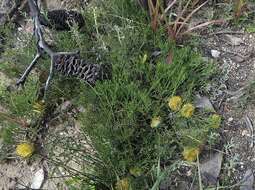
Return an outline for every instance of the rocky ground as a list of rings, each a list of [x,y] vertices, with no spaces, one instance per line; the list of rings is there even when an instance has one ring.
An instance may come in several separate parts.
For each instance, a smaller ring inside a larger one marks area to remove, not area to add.
[[[229,175],[227,177],[231,184],[244,184],[248,183],[249,187],[243,189],[253,189],[253,176],[252,172],[255,166],[254,163],[255,159],[253,130],[254,130],[253,124],[255,119],[254,110],[254,105],[250,102],[243,99],[243,98],[247,92],[247,87],[254,81],[255,63],[254,46],[255,48],[255,35],[247,33],[242,30],[238,30],[228,27],[228,28],[215,31],[213,33],[206,37],[204,47],[209,51],[211,55],[219,64],[223,75],[220,79],[220,85],[218,87],[218,97],[215,97],[215,108],[224,116],[224,127],[221,132],[224,144],[223,150],[224,160],[221,170],[225,172],[220,178],[226,178],[225,174]],[[243,179],[246,182],[242,182]]]

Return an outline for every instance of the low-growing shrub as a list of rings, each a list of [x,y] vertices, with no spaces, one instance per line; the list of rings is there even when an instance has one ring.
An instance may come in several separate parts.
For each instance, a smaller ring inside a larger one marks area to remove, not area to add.
[[[81,154],[85,147],[80,146],[72,147],[72,143],[65,143],[63,139],[59,140],[55,139],[53,144],[46,144],[45,148],[49,147],[54,148],[61,146],[73,152],[69,158],[74,160],[82,166],[87,164],[84,160],[91,158],[90,165],[76,174],[72,180],[66,182],[71,186],[75,183],[87,184],[88,189],[115,189],[119,190],[136,189],[156,189],[164,178],[177,167],[178,160],[194,161],[206,142],[208,132],[215,129],[220,123],[219,117],[213,116],[206,112],[196,109],[193,102],[195,93],[202,92],[215,72],[214,65],[204,62],[199,54],[189,46],[180,48],[170,41],[165,34],[165,28],[159,27],[155,33],[151,29],[150,22],[146,11],[141,10],[136,1],[105,0],[99,1],[85,11],[86,23],[89,30],[86,34],[91,36],[84,37],[84,33],[74,30],[55,34],[58,48],[69,50],[76,47],[83,50],[81,55],[93,62],[111,65],[111,78],[103,81],[98,81],[94,87],[88,85],[81,82],[56,75],[49,90],[46,104],[57,102],[62,97],[72,99],[75,105],[84,107],[84,112],[80,113],[78,120],[81,125],[81,133],[89,139],[93,152]],[[29,80],[25,91],[20,92],[24,99],[19,94],[1,99],[15,116],[35,116],[30,114],[36,101],[34,81]],[[30,62],[20,58],[22,66]],[[76,158],[75,151],[79,152],[79,156],[85,159]],[[32,50],[28,47],[24,51]]]

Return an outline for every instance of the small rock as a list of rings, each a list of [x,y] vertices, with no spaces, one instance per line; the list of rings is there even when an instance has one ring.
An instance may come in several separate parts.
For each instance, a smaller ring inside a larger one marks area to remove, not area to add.
[[[249,131],[247,130],[243,130],[241,133],[242,136],[249,136]]]
[[[228,122],[232,122],[234,120],[231,116],[229,119],[228,117]]]
[[[240,185],[240,190],[253,190],[254,177],[253,173],[251,169],[248,169],[245,174],[243,179],[242,180],[241,187]]]
[[[234,62],[241,63],[245,61],[245,59],[239,56],[236,56],[232,57],[232,59]]]
[[[219,58],[221,53],[217,50],[211,50],[211,54],[213,58]]]
[[[211,111],[214,112],[215,112],[215,110],[213,106],[208,97],[197,95],[195,100],[195,104],[196,108],[198,108]]]
[[[188,170],[186,174],[187,176],[191,176],[192,174],[192,170]]]
[[[211,159],[201,164],[200,169],[201,167],[201,172],[203,183],[209,185],[215,185],[217,184],[219,173],[220,175],[221,166],[223,158],[223,155],[220,151],[219,153],[215,153],[211,158]]]
[[[232,44],[230,45],[237,46],[244,43],[242,39],[234,36],[232,35],[226,35],[226,39]]]
[[[162,190],[166,190],[173,189],[173,186],[171,178],[167,178],[161,182],[160,187],[159,189]],[[188,189],[189,185],[187,181],[179,181],[175,184],[174,189],[179,190]]]
[[[34,175],[31,186],[32,189],[39,189],[41,188],[44,181],[45,173],[43,169],[42,168],[38,170]]]

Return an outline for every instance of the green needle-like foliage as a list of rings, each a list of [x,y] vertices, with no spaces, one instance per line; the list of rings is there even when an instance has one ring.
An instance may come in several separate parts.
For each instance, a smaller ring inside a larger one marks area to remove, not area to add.
[[[168,99],[174,96],[181,96],[183,103],[192,103],[195,94],[204,91],[204,87],[209,83],[215,71],[214,65],[203,61],[199,53],[188,46],[178,47],[167,38],[165,28],[161,27],[154,33],[151,29],[149,16],[133,1],[106,0],[94,2],[84,13],[86,22],[86,32],[74,28],[67,32],[54,32],[56,43],[55,49],[62,50],[80,49],[82,57],[94,63],[107,64],[111,66],[111,78],[103,81],[98,81],[94,88],[76,80],[55,75],[47,97],[47,104],[54,104],[61,98],[72,99],[75,105],[84,107],[84,112],[80,113],[78,120],[81,126],[81,133],[88,139],[94,151],[88,156],[89,152],[83,153],[84,148],[79,144],[74,145],[73,141],[62,139],[56,134],[55,138],[49,137],[54,143],[49,143],[45,146],[49,151],[49,156],[58,146],[63,148],[67,158],[75,161],[85,169],[80,172],[89,173],[94,177],[85,177],[79,173],[68,184],[72,182],[86,184],[89,189],[118,189],[121,185],[134,189],[147,189],[152,186],[155,190],[162,179],[176,167],[176,163],[182,158],[181,154],[185,146],[197,147],[206,143],[207,135],[209,130],[208,114],[195,111],[189,118],[184,118],[180,112],[171,110],[168,106]],[[14,115],[28,115],[35,100],[36,84],[29,79],[24,91],[14,94],[1,99]],[[27,65],[30,61],[25,57],[32,54],[31,47],[26,46],[20,58],[20,64],[16,59],[13,64]],[[40,62],[39,70],[48,68],[48,58]],[[152,125],[153,118],[159,118],[159,125]],[[19,53],[8,54],[11,58]],[[166,61],[170,54],[172,57],[171,61]],[[162,168],[172,168],[167,171]],[[155,176],[155,167],[158,171]],[[155,52],[160,52],[156,57]],[[77,153],[80,158],[75,158]],[[86,162],[91,158],[91,162]]]

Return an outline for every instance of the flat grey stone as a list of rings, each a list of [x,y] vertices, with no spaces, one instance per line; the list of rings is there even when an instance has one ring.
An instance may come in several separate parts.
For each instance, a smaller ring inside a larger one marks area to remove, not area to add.
[[[244,43],[242,39],[232,35],[227,35],[225,36],[228,41],[229,41],[231,45],[236,46],[240,45]]]
[[[215,112],[215,110],[211,102],[208,97],[204,96],[197,95],[195,100],[195,104],[196,108],[203,109],[203,110],[207,110]]]
[[[245,174],[243,179],[241,180],[243,181],[240,187],[240,190],[253,190],[254,177],[253,173],[251,169],[248,169]]]
[[[245,61],[245,59],[239,56],[235,56],[231,58],[234,62],[241,63]]]
[[[202,178],[203,184],[208,185],[217,185],[218,177],[220,173],[222,161],[223,159],[223,154],[221,153],[215,153],[210,159],[201,164],[200,165],[201,174]]]

